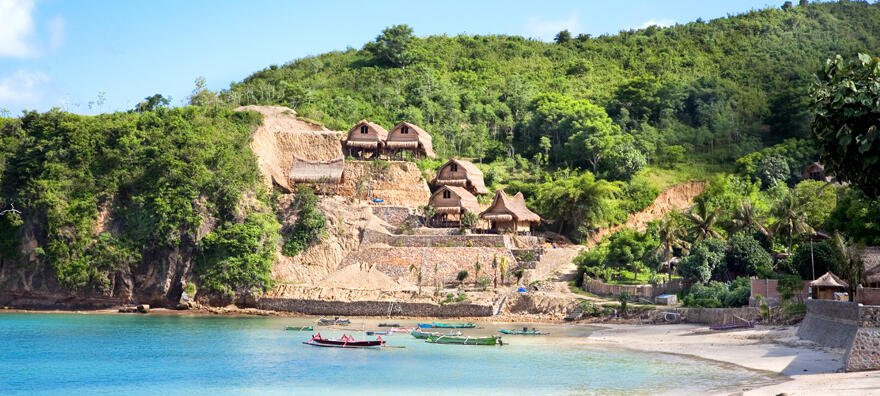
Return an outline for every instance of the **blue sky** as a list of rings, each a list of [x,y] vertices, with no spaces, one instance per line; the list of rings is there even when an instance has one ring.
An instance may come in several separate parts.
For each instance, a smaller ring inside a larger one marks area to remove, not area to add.
[[[158,93],[173,97],[173,105],[180,105],[189,94],[197,77],[204,76],[210,90],[222,89],[267,66],[333,50],[361,47],[387,26],[404,23],[412,26],[418,36],[441,34],[510,34],[549,40],[562,29],[595,35],[648,26],[691,22],[698,18],[711,19],[781,4],[758,0],[707,1],[703,0],[533,1],[358,1],[192,1],[0,0],[0,107],[16,117],[24,109],[44,111],[56,106],[72,112],[87,114],[129,109],[146,96]],[[92,104],[102,91],[106,100],[102,106]]]

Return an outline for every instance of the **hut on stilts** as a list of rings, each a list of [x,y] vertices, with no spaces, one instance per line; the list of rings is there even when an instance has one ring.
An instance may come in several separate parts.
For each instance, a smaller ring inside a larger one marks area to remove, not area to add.
[[[465,189],[457,186],[443,186],[431,195],[429,203],[435,210],[435,214],[432,223],[436,226],[461,226],[462,216],[466,213],[472,213],[476,216],[480,211],[480,206],[475,196]]]
[[[425,157],[433,159],[437,157],[433,150],[432,137],[423,129],[413,124],[406,122],[400,122],[387,134],[387,138],[384,143],[384,151],[389,158],[401,158],[403,152],[410,152],[416,160]]]
[[[433,187],[438,188],[444,186],[455,186],[464,188],[474,195],[483,194],[488,194],[489,192],[484,183],[484,175],[472,162],[452,158],[438,169],[435,177],[431,183]]]
[[[343,142],[343,147],[346,148],[348,155],[361,159],[372,158],[378,158],[383,151],[385,143],[388,137],[388,131],[378,124],[370,122],[366,120],[361,120],[353,127],[348,132],[346,138]]]

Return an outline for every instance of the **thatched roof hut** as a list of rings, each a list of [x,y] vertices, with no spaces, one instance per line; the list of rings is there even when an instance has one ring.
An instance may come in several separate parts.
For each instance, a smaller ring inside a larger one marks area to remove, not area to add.
[[[813,298],[818,299],[828,299],[832,300],[836,299],[834,293],[844,293],[848,287],[847,283],[832,273],[828,272],[810,283],[811,289],[812,287]]]
[[[540,223],[540,216],[529,210],[526,205],[523,194],[519,191],[515,196],[510,197],[502,190],[498,190],[489,208],[480,214],[481,218],[490,222],[491,229],[499,231],[504,230],[509,230],[518,232],[523,231],[527,232],[531,230],[532,224]]]
[[[832,180],[831,176],[826,176],[823,165],[817,162],[814,162],[805,168],[802,174],[802,178],[805,180],[814,180],[826,182],[831,182]]]
[[[456,186],[465,188],[474,194],[488,194],[489,192],[484,183],[484,176],[478,167],[471,162],[452,158],[438,169],[435,177],[432,181],[432,185],[436,187],[445,186]]]
[[[386,150],[389,154],[405,150],[410,150],[418,157],[423,155],[429,158],[437,158],[433,150],[432,138],[426,131],[419,127],[408,122],[399,122],[388,134],[384,146]]]
[[[872,247],[868,247],[863,250],[861,254],[861,259],[863,264],[864,272],[863,272],[866,282],[869,287],[880,287],[880,246],[876,246]]]
[[[475,196],[465,189],[457,186],[444,186],[432,194],[429,203],[435,209],[437,214],[459,214],[465,212],[470,212],[476,214],[480,213],[480,206]]]
[[[341,179],[344,167],[344,157],[340,157],[336,159],[328,161],[317,161],[307,160],[294,155],[291,168],[289,174],[289,178],[292,183],[310,183],[327,182],[338,183]]]
[[[376,151],[381,150],[388,136],[388,131],[380,125],[365,120],[361,120],[353,127],[349,130],[344,141],[343,145],[348,148],[364,149]]]

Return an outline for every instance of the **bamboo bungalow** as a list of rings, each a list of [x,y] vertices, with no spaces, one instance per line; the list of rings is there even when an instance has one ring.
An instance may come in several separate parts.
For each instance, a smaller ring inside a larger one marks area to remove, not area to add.
[[[484,175],[473,163],[466,161],[453,158],[438,169],[437,173],[433,181],[431,182],[434,187],[449,186],[456,186],[465,188],[473,194],[488,194],[489,192],[484,183]]]
[[[848,286],[847,283],[832,273],[828,272],[810,283],[812,291],[812,298],[817,299],[836,300],[835,293],[845,293]]]
[[[429,204],[435,209],[435,215],[433,220],[435,224],[450,225],[461,225],[461,220],[462,216],[466,211],[475,214],[479,214],[480,210],[479,204],[476,198],[470,192],[463,188],[455,186],[443,186],[434,193],[430,198]]]
[[[397,154],[403,151],[411,151],[416,158],[426,157],[434,159],[436,156],[433,150],[432,137],[423,129],[413,124],[406,122],[399,122],[388,134],[384,146],[386,154],[390,156]]]
[[[490,230],[501,232],[505,231],[520,232],[530,232],[532,225],[540,223],[540,217],[526,207],[525,201],[521,192],[517,193],[514,197],[510,197],[502,190],[498,190],[491,205],[487,210],[480,214],[481,218],[490,222]]]
[[[365,158],[369,152],[373,158],[377,158],[382,151],[384,147],[385,142],[388,138],[388,131],[379,125],[363,119],[348,131],[346,139],[342,145],[347,148],[350,155],[360,158]]]

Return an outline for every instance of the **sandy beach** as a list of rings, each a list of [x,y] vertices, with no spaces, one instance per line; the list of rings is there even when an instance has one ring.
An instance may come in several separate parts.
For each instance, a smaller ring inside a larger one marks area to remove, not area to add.
[[[788,376],[791,380],[775,385],[753,389],[742,389],[743,395],[776,395],[782,393],[790,395],[880,395],[880,371],[849,373],[843,373],[844,350],[828,348],[798,338],[795,334],[798,328],[791,326],[760,326],[754,329],[723,332],[710,331],[706,326],[681,324],[677,325],[601,325],[604,329],[595,332],[587,339],[588,343],[611,345],[636,350],[679,354],[734,364],[751,369],[767,371]]]

